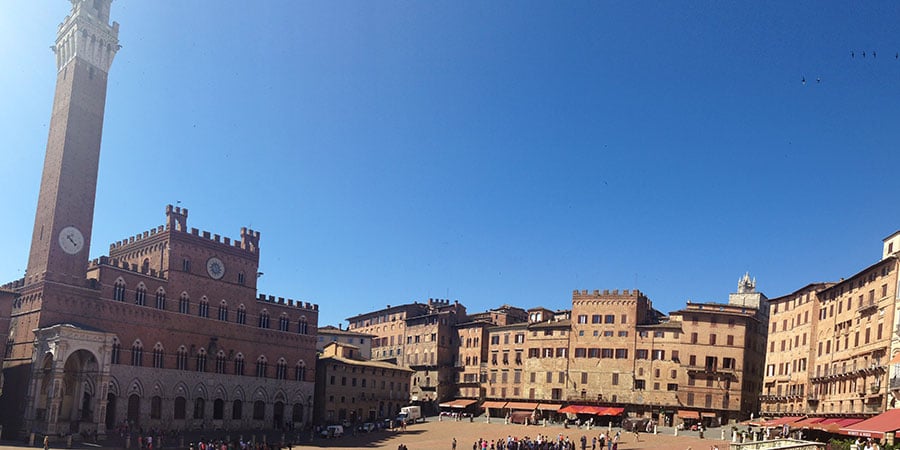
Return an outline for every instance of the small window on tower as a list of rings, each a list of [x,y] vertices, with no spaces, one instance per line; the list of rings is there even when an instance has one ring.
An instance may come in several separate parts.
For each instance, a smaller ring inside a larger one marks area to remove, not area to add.
[[[190,272],[191,270],[191,262],[189,259],[185,258],[184,260],[183,258],[183,264],[182,264],[184,273],[185,272]]]
[[[246,284],[245,283],[245,275],[243,272],[239,272],[238,275],[238,283],[242,285]]]

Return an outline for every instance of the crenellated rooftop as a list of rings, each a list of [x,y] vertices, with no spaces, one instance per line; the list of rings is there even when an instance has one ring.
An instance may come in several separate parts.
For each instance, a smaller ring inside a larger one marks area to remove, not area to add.
[[[283,297],[277,297],[270,295],[258,294],[257,302],[269,303],[292,307],[313,311],[318,311],[319,305],[301,301],[300,300],[286,299]]]
[[[118,258],[114,258],[106,256],[101,256],[101,257],[91,260],[88,266],[88,270],[101,266],[108,266],[117,268],[155,278],[166,280],[162,273],[158,272],[154,269],[148,269],[147,272],[142,272],[137,264],[133,263],[129,263]]]
[[[120,250],[133,244],[140,244],[144,240],[152,238],[165,232],[179,232],[188,233],[193,236],[200,237],[221,244],[253,253],[257,253],[259,248],[260,232],[244,227],[240,229],[240,239],[232,239],[209,231],[192,228],[188,229],[187,225],[188,209],[170,205],[166,205],[166,224],[123,239],[110,244],[110,252]]]

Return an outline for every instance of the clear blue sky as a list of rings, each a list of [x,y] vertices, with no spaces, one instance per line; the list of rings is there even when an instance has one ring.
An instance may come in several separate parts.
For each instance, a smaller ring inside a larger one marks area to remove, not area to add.
[[[745,270],[758,279],[758,289],[774,298],[813,282],[847,277],[881,258],[881,239],[900,228],[898,153],[900,146],[900,2],[666,2],[604,1],[588,2],[454,1],[113,2],[112,18],[121,23],[121,49],[111,69],[91,257],[107,254],[109,243],[164,223],[164,205],[178,201],[190,210],[188,225],[235,238],[243,225],[262,231],[260,292],[319,303],[322,326],[377,308],[430,298],[458,299],[474,313],[504,304],[569,308],[572,289],[642,289],[664,313],[681,307],[688,301],[725,301]],[[3,195],[1,280],[18,279],[26,266],[55,80],[54,58],[49,49],[69,1],[4,2],[0,12],[0,191]]]

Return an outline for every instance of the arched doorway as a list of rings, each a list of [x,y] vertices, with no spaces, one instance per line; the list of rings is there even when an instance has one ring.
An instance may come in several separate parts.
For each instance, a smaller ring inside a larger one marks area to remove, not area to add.
[[[279,401],[274,404],[273,413],[273,424],[275,429],[283,429],[284,423],[284,403]]]
[[[303,422],[303,409],[304,407],[302,403],[294,403],[292,411],[292,422],[296,424]]]
[[[112,393],[108,393],[107,398],[107,405],[105,421],[107,431],[108,430],[114,430],[116,425],[116,396]]]
[[[99,371],[99,366],[94,354],[86,350],[78,350],[70,355],[65,361],[61,386],[62,390],[59,408],[58,425],[57,430],[61,431],[65,430],[76,433],[81,431],[80,425],[83,421],[90,425],[93,420],[94,406],[93,402],[94,396],[94,389],[98,381],[96,378]]]
[[[140,397],[136,394],[132,394],[128,399],[127,419],[130,426],[138,426],[140,417]]]

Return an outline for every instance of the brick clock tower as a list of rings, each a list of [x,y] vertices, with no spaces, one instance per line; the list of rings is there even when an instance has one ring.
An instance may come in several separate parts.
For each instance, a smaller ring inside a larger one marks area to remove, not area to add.
[[[26,275],[26,285],[45,279],[53,281],[83,283],[88,262],[96,189],[101,138],[109,67],[118,49],[118,23],[108,24],[112,0],[72,0],[72,12],[59,27],[54,48],[58,72],[45,159]]]
[[[62,369],[46,367],[36,371],[34,365],[43,364],[35,346],[35,330],[65,321],[64,300],[75,298],[97,298],[99,292],[86,277],[88,264],[96,190],[101,138],[109,68],[118,49],[118,23],[108,24],[112,0],[71,0],[71,12],[59,26],[53,51],[56,59],[57,77],[48,138],[30,250],[25,278],[15,284],[16,297],[11,310],[8,338],[3,361],[3,394],[0,398],[0,419],[7,430],[19,429],[33,417],[27,417],[26,408],[36,408],[31,403],[34,397],[32,380],[38,372],[51,374]],[[48,404],[42,413],[45,420],[55,413]],[[84,365],[97,363],[85,360]]]

